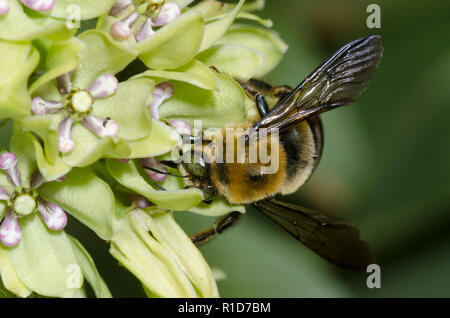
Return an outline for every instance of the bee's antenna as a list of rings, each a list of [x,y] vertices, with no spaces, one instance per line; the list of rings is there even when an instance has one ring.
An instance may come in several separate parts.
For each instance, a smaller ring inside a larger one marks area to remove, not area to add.
[[[186,175],[187,176],[182,175],[178,175],[168,172],[164,172],[154,168],[146,166],[141,166],[145,169],[147,169],[160,174],[170,175],[170,176],[182,178],[187,178],[190,176]]]

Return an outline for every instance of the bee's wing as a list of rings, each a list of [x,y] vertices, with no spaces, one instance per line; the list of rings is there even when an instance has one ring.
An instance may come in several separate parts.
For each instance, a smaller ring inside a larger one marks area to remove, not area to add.
[[[335,264],[346,268],[365,271],[368,265],[374,263],[374,257],[368,244],[359,238],[359,230],[346,221],[331,217],[326,216],[312,210],[298,206],[277,201],[273,199],[267,199],[254,203],[253,206],[278,224],[301,242],[325,259]]]
[[[311,116],[336,107],[349,104],[357,100],[372,78],[381,59],[383,50],[381,43],[381,36],[373,35],[356,40],[346,45],[340,49],[314,71],[285,98],[281,101],[263,118],[252,127],[256,128],[283,128],[291,126],[300,122]]]

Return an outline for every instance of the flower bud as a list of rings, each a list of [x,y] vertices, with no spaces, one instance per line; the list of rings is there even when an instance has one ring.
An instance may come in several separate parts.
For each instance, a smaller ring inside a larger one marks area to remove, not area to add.
[[[21,0],[22,3],[29,8],[36,11],[46,11],[50,10],[54,7],[55,3],[55,0]]]
[[[75,148],[75,144],[72,139],[71,134],[72,130],[72,126],[74,121],[72,118],[69,117],[60,122],[58,129],[59,139],[59,151],[63,153],[67,153],[71,152]]]
[[[60,102],[50,101],[46,101],[40,97],[34,97],[32,101],[32,107],[31,107],[33,114],[38,115],[45,115],[49,113],[53,113],[63,108],[63,104]]]
[[[0,15],[4,15],[8,13],[9,11],[9,5],[7,1],[8,0],[0,0]]]
[[[131,3],[132,5],[132,0],[117,0],[112,7],[109,13],[110,15],[115,16],[119,15],[122,11],[126,9]]]
[[[136,21],[138,17],[137,13],[134,12],[130,14],[130,15],[123,19],[114,23],[111,27],[111,33],[115,40],[125,40],[127,39],[132,35],[131,28]]]
[[[151,111],[153,118],[158,119],[159,119],[159,115],[158,110],[159,106],[166,100],[173,96],[174,92],[174,89],[172,84],[168,82],[162,82],[155,86],[155,87],[152,94],[153,98],[153,100],[149,106],[150,106]]]
[[[67,224],[67,216],[63,209],[53,203],[47,202],[40,200],[38,203],[38,209],[41,216],[44,222],[50,230],[62,230]]]
[[[1,169],[6,172],[7,175],[12,185],[16,186],[20,186],[21,182],[21,176],[19,171],[17,167],[17,157],[14,153],[8,152],[1,155],[0,156],[0,169]]]
[[[192,135],[192,128],[188,122],[181,120],[170,120],[170,124],[174,127],[177,133],[181,135]]]
[[[145,23],[141,26],[136,34],[136,40],[137,42],[141,42],[149,38],[149,37],[155,33],[155,32],[152,28],[152,20],[149,18],[148,18]]]
[[[17,216],[12,211],[8,211],[8,212],[4,218],[2,223],[0,226],[0,240],[4,246],[10,247],[15,246],[19,243],[21,239],[22,233],[19,221]]]
[[[176,2],[166,2],[162,7],[160,12],[157,16],[152,19],[153,25],[154,26],[163,26],[171,22],[177,18],[181,13],[181,9]]]
[[[114,75],[110,74],[103,74],[96,79],[89,88],[88,90],[92,95],[94,99],[106,98],[107,97],[112,95],[118,90],[118,86],[119,84],[117,79]]]
[[[85,127],[89,129],[99,137],[116,137],[119,132],[119,126],[116,121],[109,118],[102,119],[91,115],[86,117],[82,123]]]

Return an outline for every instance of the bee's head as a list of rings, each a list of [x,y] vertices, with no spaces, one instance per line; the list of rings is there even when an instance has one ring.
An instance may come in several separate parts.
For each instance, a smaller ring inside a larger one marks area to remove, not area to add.
[[[223,162],[212,161],[209,168],[212,183],[221,195],[225,196],[230,203],[237,204],[246,204],[261,200],[274,195],[278,192],[286,178],[286,155],[283,149],[278,142],[272,143],[269,138],[258,140],[257,147],[253,148],[250,144],[245,144],[240,152],[236,143],[233,151],[227,151],[233,155],[228,157],[224,152]],[[265,156],[259,151],[262,148],[267,150]],[[225,146],[224,151],[227,152]]]
[[[183,160],[181,164],[186,173],[190,176],[189,181],[192,186],[199,188],[203,191],[204,195],[204,201],[211,201],[217,194],[216,188],[212,185],[210,175],[211,169],[211,165],[205,161],[201,153],[197,151],[192,150],[183,155]]]

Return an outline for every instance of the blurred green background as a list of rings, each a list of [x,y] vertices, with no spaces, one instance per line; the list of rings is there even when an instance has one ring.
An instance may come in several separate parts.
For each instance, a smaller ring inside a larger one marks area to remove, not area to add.
[[[274,28],[290,46],[283,61],[266,79],[269,83],[296,85],[328,56],[343,45],[357,38],[371,34],[379,34],[383,36],[384,56],[373,81],[356,104],[324,114],[325,146],[321,163],[312,178],[295,194],[283,199],[351,219],[361,230],[362,238],[371,243],[381,268],[381,289],[369,289],[365,286],[368,274],[343,270],[327,263],[255,210],[250,209],[237,225],[200,249],[210,265],[226,273],[226,278],[217,282],[222,297],[450,297],[450,291],[450,81],[450,43],[447,33],[450,28],[450,1],[424,1],[296,0],[268,0],[261,17],[273,19]],[[109,256],[107,245],[71,218],[68,231],[78,237],[94,257],[99,270],[115,297],[145,297],[137,280]],[[190,234],[214,223],[213,219],[177,212],[176,218]],[[366,8],[371,2],[381,6],[381,29],[368,29]],[[0,130],[0,147],[8,146],[10,124]]]

